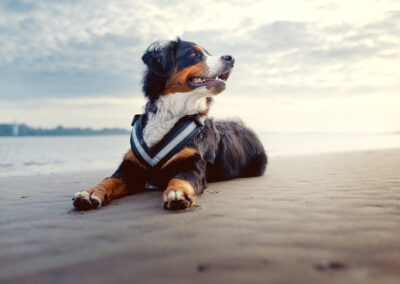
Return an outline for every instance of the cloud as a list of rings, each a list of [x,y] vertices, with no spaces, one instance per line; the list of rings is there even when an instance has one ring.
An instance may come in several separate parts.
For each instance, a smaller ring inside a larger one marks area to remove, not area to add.
[[[0,5],[6,10],[8,10],[14,12],[26,12],[34,10],[37,6],[36,5],[33,1],[21,0],[4,0]]]
[[[107,72],[92,70],[73,70],[39,71],[31,72],[27,71],[0,69],[0,91],[2,99],[10,99],[15,100],[27,98],[31,98],[62,97],[66,98],[71,97],[90,97],[113,96],[114,93],[117,96],[130,96],[139,94],[139,90],[135,92],[136,88],[139,83],[141,78],[139,72],[134,72],[131,74],[116,74],[111,72]]]
[[[400,11],[395,11],[389,2],[362,1],[362,3],[339,1],[334,4],[317,1],[249,1],[244,8],[241,1],[164,1],[157,0],[137,2],[127,0],[115,1],[94,0],[80,1],[76,0],[60,1],[38,0],[7,0],[0,5],[0,56],[0,99],[19,100],[30,98],[126,97],[140,96],[140,79],[144,67],[140,59],[143,51],[153,40],[178,36],[202,44],[214,54],[233,54],[236,59],[236,66],[228,87],[229,92],[239,96],[243,94],[260,97],[277,95],[292,96],[340,96],[376,92],[383,94],[399,91],[398,74],[400,59]],[[359,14],[354,15],[355,6]]]
[[[399,88],[399,83],[393,80],[397,72],[400,61],[400,52],[398,48],[400,41],[400,20],[399,13],[390,12],[381,20],[365,25],[342,24],[325,26],[307,22],[294,22],[284,21],[269,23],[261,26],[254,30],[250,35],[252,45],[242,49],[240,44],[236,43],[238,54],[245,66],[239,67],[236,71],[247,75],[246,83],[235,87],[243,89],[249,88],[254,89],[262,82],[265,90],[261,90],[262,94],[275,92],[283,94],[314,94],[322,96],[330,93],[343,94],[352,94],[356,91],[372,89],[376,90],[378,86],[381,94]]]
[[[400,11],[394,9],[399,1],[354,0],[350,1],[246,1],[225,1],[205,0],[201,1],[153,0],[144,1],[68,0],[59,1],[45,0],[5,0],[0,2],[0,118],[5,121],[26,113],[35,125],[54,123],[47,117],[57,117],[57,122],[72,126],[81,124],[94,127],[111,126],[122,127],[132,111],[141,111],[136,103],[128,103],[129,98],[136,98],[142,103],[140,80],[144,66],[140,59],[143,51],[153,40],[180,37],[201,44],[214,54],[232,54],[236,59],[236,66],[228,85],[226,93],[218,107],[220,112],[229,115],[241,99],[246,98],[246,114],[240,114],[256,124],[261,113],[266,120],[274,121],[269,125],[278,131],[280,127],[300,127],[305,123],[309,129],[314,129],[312,123],[316,116],[328,116],[336,120],[335,113],[345,113],[348,121],[352,113],[334,108],[354,108],[368,98],[375,103],[381,98],[387,101],[372,119],[367,119],[369,105],[365,105],[362,112],[367,122],[382,121],[388,105],[399,106],[399,100],[393,101],[400,89],[398,77],[400,62]],[[293,112],[304,119],[297,125],[289,115]],[[351,104],[343,103],[348,97],[354,98]],[[394,111],[390,110],[390,119],[395,120]],[[256,110],[252,111],[254,101],[258,102]],[[315,110],[315,100],[322,110]],[[263,114],[272,108],[272,114]],[[116,104],[114,100],[128,102]]]
[[[73,7],[62,6],[58,3],[46,3],[46,1],[37,1],[35,5],[41,8],[34,10],[34,4],[30,9],[24,8],[29,2],[19,5],[12,6],[14,10],[10,11],[9,5],[2,9],[6,16],[4,22],[0,24],[0,41],[4,43],[0,48],[0,92],[3,98],[11,99],[29,97],[51,97],[105,95],[125,95],[132,92],[139,85],[142,69],[139,54],[144,47],[142,37],[128,28],[124,31],[115,24],[102,30],[105,24],[95,22],[102,20],[90,15],[90,10],[78,11],[82,6],[72,1],[68,1]],[[18,15],[12,12],[18,8]]]
[[[260,49],[264,49],[268,52],[280,52],[292,49],[301,49],[308,48],[318,43],[316,41],[311,34],[311,29],[309,24],[301,22],[279,21],[268,24],[262,26],[253,32],[252,37],[256,39],[260,44]]]

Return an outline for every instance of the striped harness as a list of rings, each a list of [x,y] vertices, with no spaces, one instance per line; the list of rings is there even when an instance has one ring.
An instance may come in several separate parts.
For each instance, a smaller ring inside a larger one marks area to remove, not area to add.
[[[150,148],[146,144],[143,137],[143,126],[145,125],[147,118],[146,114],[142,114],[140,115],[135,115],[132,122],[132,130],[130,140],[132,150],[136,157],[150,170],[155,169],[159,169],[170,159],[185,147],[202,129],[204,125],[200,120],[198,115],[189,115],[181,118],[169,132],[157,144]]]

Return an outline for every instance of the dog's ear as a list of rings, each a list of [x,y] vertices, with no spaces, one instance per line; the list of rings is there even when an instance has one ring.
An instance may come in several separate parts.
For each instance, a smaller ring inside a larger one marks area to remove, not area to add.
[[[169,77],[173,71],[175,66],[175,59],[176,51],[178,43],[177,41],[171,41],[165,42],[157,41],[150,45],[142,57],[143,62],[147,65],[150,70],[157,75],[164,78]]]

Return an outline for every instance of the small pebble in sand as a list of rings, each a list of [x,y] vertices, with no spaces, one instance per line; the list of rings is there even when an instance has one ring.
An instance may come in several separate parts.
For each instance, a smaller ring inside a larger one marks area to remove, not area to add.
[[[200,272],[203,272],[209,269],[210,268],[209,265],[200,264],[197,266],[197,270]]]
[[[338,261],[325,261],[314,265],[315,269],[322,271],[329,270],[341,270],[346,268],[346,265]]]

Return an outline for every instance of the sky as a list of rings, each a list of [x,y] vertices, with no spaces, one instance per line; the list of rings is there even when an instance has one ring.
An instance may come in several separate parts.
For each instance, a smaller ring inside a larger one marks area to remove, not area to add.
[[[216,97],[211,113],[215,118],[229,118],[238,117],[255,130],[265,132],[391,132],[400,131],[400,0],[325,1],[321,0],[225,1],[202,1],[148,0],[144,1],[72,0],[0,0],[0,123],[18,122],[37,127],[73,126],[98,128],[109,127],[129,128],[132,115],[143,111],[145,100],[141,91],[141,79],[144,68],[141,57],[147,46],[155,40],[180,38],[198,43],[214,54],[232,54],[236,60],[235,68],[223,93]]]

